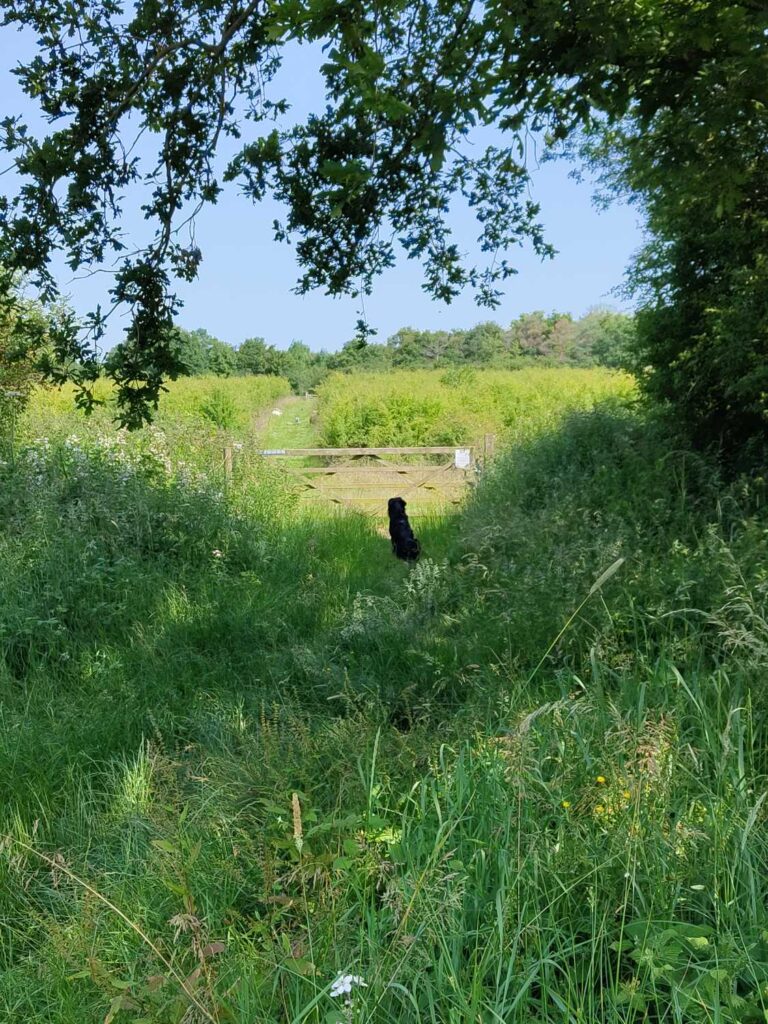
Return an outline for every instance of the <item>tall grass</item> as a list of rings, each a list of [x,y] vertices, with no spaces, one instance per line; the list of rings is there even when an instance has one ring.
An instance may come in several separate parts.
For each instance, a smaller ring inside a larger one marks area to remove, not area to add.
[[[220,463],[223,445],[234,440],[251,449],[257,440],[259,420],[277,400],[290,394],[290,385],[285,379],[272,376],[223,377],[203,376],[169,382],[151,426],[133,434],[117,430],[115,422],[116,411],[109,382],[97,381],[96,394],[102,403],[88,419],[84,418],[75,408],[72,388],[40,389],[35,392],[29,407],[19,421],[18,428],[21,443],[47,438],[50,442],[74,436],[77,443],[111,445],[118,439],[122,447],[138,451],[151,449],[175,465],[209,471]]]
[[[768,649],[764,491],[759,480],[725,486],[708,460],[679,450],[665,428],[631,413],[597,409],[510,446],[459,517],[426,527],[423,560],[411,569],[392,558],[386,540],[358,518],[308,516],[275,472],[244,475],[225,493],[216,479],[186,477],[161,457],[73,440],[27,446],[0,468],[0,807],[0,1020],[79,1024],[107,1021],[370,1022],[755,1022],[765,1020],[768,998],[765,663]],[[347,975],[347,993],[331,995],[336,975]]]

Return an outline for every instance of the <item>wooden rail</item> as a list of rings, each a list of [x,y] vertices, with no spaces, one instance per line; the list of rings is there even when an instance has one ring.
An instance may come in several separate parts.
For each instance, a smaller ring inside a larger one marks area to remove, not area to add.
[[[452,454],[458,451],[473,451],[475,446],[471,445],[455,445],[451,446],[354,448],[315,448],[293,449],[268,449],[260,450],[256,453],[266,457],[273,456],[302,457],[350,457],[367,456],[400,455]]]

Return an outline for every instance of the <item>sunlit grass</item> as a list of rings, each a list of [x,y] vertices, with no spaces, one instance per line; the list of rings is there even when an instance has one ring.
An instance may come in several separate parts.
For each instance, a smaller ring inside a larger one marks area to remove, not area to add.
[[[206,415],[206,405],[215,394],[223,395],[232,408],[232,420],[225,427],[240,440],[253,434],[256,419],[279,398],[290,394],[290,385],[282,378],[271,376],[249,376],[225,378],[213,376],[185,377],[167,383],[153,421],[158,428],[171,435],[182,434],[193,428],[203,434],[215,432],[218,424]],[[94,393],[101,402],[90,419],[85,419],[74,405],[74,389],[70,386],[40,389],[33,394],[31,403],[22,420],[22,428],[29,437],[64,436],[68,433],[85,434],[115,430],[116,411],[112,397],[113,391],[110,381],[103,379],[96,382]]]
[[[279,407],[280,417],[270,414],[259,439],[262,447],[266,449],[315,447],[319,444],[315,421],[317,404],[316,399],[293,397]]]

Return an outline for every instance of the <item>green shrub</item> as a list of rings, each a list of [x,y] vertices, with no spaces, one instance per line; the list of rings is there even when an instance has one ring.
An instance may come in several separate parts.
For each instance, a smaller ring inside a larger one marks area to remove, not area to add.
[[[200,410],[202,415],[220,429],[232,429],[237,421],[237,410],[233,398],[225,392],[218,388],[211,391],[203,400],[200,405]]]
[[[508,443],[554,427],[570,409],[591,408],[597,403],[613,397],[620,401],[633,395],[634,385],[629,375],[598,369],[530,369],[515,371],[481,371],[465,368],[446,371],[399,371],[387,374],[359,374],[352,388],[346,375],[334,374],[318,388],[323,441],[329,446],[358,446],[445,445],[479,443],[484,433],[497,433]]]

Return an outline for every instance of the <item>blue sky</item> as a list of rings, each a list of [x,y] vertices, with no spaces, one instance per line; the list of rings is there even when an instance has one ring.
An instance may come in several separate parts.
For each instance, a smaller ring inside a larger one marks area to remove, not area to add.
[[[548,240],[559,250],[554,260],[541,261],[527,249],[516,250],[511,260],[520,272],[507,283],[501,306],[493,311],[477,307],[469,291],[447,306],[431,299],[421,290],[422,276],[418,265],[402,259],[375,284],[373,294],[365,299],[365,315],[382,341],[402,326],[430,329],[466,327],[488,318],[505,324],[524,311],[557,309],[580,315],[593,305],[609,304],[622,309],[623,303],[610,293],[620,284],[629,258],[642,241],[637,211],[617,204],[605,212],[594,209],[590,182],[579,183],[569,178],[570,165],[562,161],[542,165],[533,174],[532,198],[540,203]],[[194,236],[204,255],[200,275],[194,283],[178,286],[185,303],[178,320],[187,328],[201,327],[233,345],[257,334],[281,348],[298,338],[314,349],[337,349],[352,336],[361,301],[349,298],[332,299],[319,292],[300,297],[291,292],[299,273],[290,247],[272,240],[271,222],[282,215],[281,208],[271,200],[255,206],[229,185],[215,207],[205,209],[197,219]],[[31,50],[31,40],[8,29],[0,29],[0,117],[22,115],[34,130],[41,124],[30,101],[22,95],[10,68]],[[302,117],[322,100],[315,54],[294,49],[276,83],[287,89],[295,117]],[[99,274],[77,281],[63,265],[59,281],[78,313],[108,302],[109,275]],[[458,210],[451,223],[470,260],[476,252],[472,217]],[[144,224],[140,213],[127,204],[124,224],[130,238],[141,237]],[[106,346],[120,340],[122,326],[114,317]],[[14,175],[0,176],[0,190],[12,191]]]

